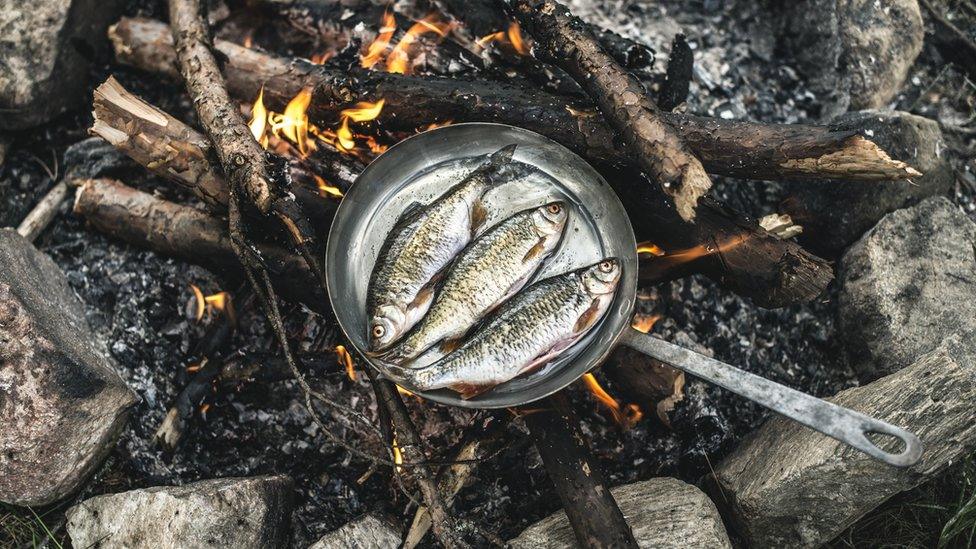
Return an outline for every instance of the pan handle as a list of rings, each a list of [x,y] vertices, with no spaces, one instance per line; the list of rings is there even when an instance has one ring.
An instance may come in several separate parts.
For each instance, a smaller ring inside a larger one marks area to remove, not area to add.
[[[628,328],[621,339],[620,343],[702,379],[720,386],[813,429],[849,445],[881,461],[897,467],[909,467],[920,459],[923,450],[920,440],[910,432],[860,413],[809,395],[644,333]],[[867,438],[866,433],[876,433],[893,436],[904,444],[904,449],[896,454],[885,451]]]

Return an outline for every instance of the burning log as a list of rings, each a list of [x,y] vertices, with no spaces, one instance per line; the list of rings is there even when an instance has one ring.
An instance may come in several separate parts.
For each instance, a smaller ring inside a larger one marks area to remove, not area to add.
[[[214,46],[228,58],[224,66],[228,87],[235,95],[250,101],[263,89],[266,102],[280,110],[303,89],[311,89],[310,118],[333,123],[341,106],[358,99],[385,100],[383,127],[395,131],[414,131],[436,121],[480,121],[506,123],[541,133],[594,162],[627,165],[633,163],[629,155],[614,143],[612,130],[589,105],[514,84],[460,78],[422,77],[357,70],[338,70],[299,59],[280,58],[218,39]],[[661,115],[711,173],[758,179],[840,179],[862,181],[900,180],[919,175],[912,167],[891,158],[873,142],[853,131],[834,131],[827,126],[767,124],[724,120],[662,111]],[[177,77],[172,41],[164,24],[147,19],[123,18],[108,31],[118,60],[144,70]]]
[[[693,76],[693,53],[683,34],[677,34],[673,40],[666,72],[666,79],[657,95],[657,103],[662,112],[672,111],[686,101]]]
[[[581,546],[588,547],[638,547],[633,534],[607,487],[598,466],[591,458],[577,419],[570,409],[565,394],[558,393],[541,402],[544,409],[527,411],[525,417],[526,424],[564,507],[565,512]]]
[[[84,217],[94,227],[104,233],[135,245],[206,267],[236,280],[241,280],[241,267],[232,247],[224,221],[199,210],[164,200],[109,179],[94,179],[78,182],[73,213]],[[313,276],[299,257],[280,247],[269,245],[258,245],[258,249],[267,267],[272,273],[282,294],[290,299],[307,304],[311,309],[324,314],[328,313],[327,298],[320,292]]]
[[[652,238],[667,249],[681,252],[643,263],[649,280],[658,279],[666,272],[673,278],[699,271],[766,308],[807,301],[819,295],[833,277],[829,264],[804,250],[795,243],[774,238],[752,221],[706,198],[701,201],[696,224],[689,226],[678,217],[666,199],[645,185],[633,184],[640,177],[623,170],[609,179],[630,209],[639,236]],[[561,123],[533,107],[520,115],[517,107],[526,105],[525,96],[556,98],[516,87],[478,83],[489,95],[473,95],[464,100],[451,99],[458,80],[419,78],[383,73],[361,73],[360,85],[366,80],[377,85],[365,87],[383,95],[385,111],[394,123],[412,129],[414,124],[403,125],[406,118],[421,124],[416,112],[439,112],[449,117],[474,104],[493,112],[487,119],[509,122],[550,134]],[[303,91],[302,82],[313,84],[312,93],[335,107],[339,102],[326,92],[335,78],[348,79],[299,60],[290,64],[255,51],[218,41],[218,46],[230,53],[227,69],[230,85],[246,86],[257,95],[261,88],[255,83],[265,81],[264,97],[284,105],[289,94]],[[781,157],[794,149],[781,143],[802,142],[817,149],[836,139],[826,128],[815,126],[785,126],[748,124],[750,137],[740,142],[741,132],[725,121],[686,116],[686,131],[708,142],[707,136],[723,135],[732,143],[754,143]],[[159,62],[159,55],[173,57],[164,25],[146,20],[124,19],[110,31],[119,56],[143,66],[172,72],[171,61]],[[580,136],[574,117],[559,99],[549,110]],[[755,152],[725,150],[730,164],[740,163],[754,157]],[[307,212],[312,212],[318,201],[297,197]],[[307,73],[308,79],[294,79],[293,67]],[[312,99],[310,112],[328,113]],[[238,70],[242,66],[265,67],[256,73]],[[600,147],[609,145],[609,129],[602,130],[607,139]],[[581,122],[599,117],[580,117]],[[506,107],[511,99],[517,108]],[[346,102],[355,97],[348,91]],[[433,82],[435,92],[425,85]],[[576,143],[588,151],[588,145]],[[251,62],[239,61],[250,56]],[[451,88],[436,88],[442,84]]]
[[[229,197],[227,183],[220,170],[212,161],[213,155],[209,142],[205,136],[124,89],[118,81],[111,77],[95,90],[93,105],[94,123],[90,131],[104,139],[146,168],[187,190],[215,211],[222,212],[227,209]],[[318,155],[301,160],[290,160],[288,166],[293,183],[291,189],[303,211],[317,227],[327,227],[335,213],[335,202],[323,199],[315,189],[317,185],[316,175],[327,177],[330,183],[339,184],[338,192],[351,185],[362,166],[354,159]]]
[[[700,161],[689,150],[671,125],[662,118],[658,106],[645,92],[641,83],[619,65],[605,52],[577,18],[564,6],[552,0],[543,1],[515,0],[510,3],[516,17],[529,30],[546,59],[567,71],[584,89],[625,144],[643,172],[658,183],[666,193],[672,196],[679,215],[686,221],[694,220],[698,201],[711,187],[712,183]]]

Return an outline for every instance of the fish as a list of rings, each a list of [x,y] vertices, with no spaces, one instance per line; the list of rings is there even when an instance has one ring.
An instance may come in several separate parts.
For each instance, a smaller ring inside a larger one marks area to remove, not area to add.
[[[520,211],[489,229],[468,246],[451,265],[426,316],[392,349],[380,357],[382,360],[401,364],[415,357],[438,342],[447,341],[446,349],[492,310],[523,288],[558,246],[567,223],[568,213],[565,202],[555,201],[539,207]]]
[[[414,205],[402,214],[388,235],[379,253],[368,284],[366,309],[367,319],[367,350],[374,353],[386,349],[401,337],[424,316],[432,302],[436,282],[442,271],[471,240],[484,223],[487,213],[482,202],[483,195],[502,180],[499,169],[510,163],[516,147],[512,144],[492,153],[472,172],[442,195],[425,206]]]
[[[520,375],[535,371],[575,343],[601,320],[612,303],[621,276],[622,268],[619,259],[611,257],[589,266],[542,280],[530,286],[507,302],[454,351],[428,366],[417,368],[387,366],[389,376],[411,388],[423,391],[447,388],[459,393],[466,400]]]

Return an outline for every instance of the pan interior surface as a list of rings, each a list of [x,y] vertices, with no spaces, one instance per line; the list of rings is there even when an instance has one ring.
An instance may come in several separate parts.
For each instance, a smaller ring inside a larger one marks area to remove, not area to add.
[[[484,195],[489,214],[486,228],[521,210],[538,206],[553,200],[564,200],[569,207],[570,219],[560,246],[532,281],[558,274],[613,256],[620,258],[624,270],[613,304],[599,324],[569,350],[537,372],[511,380],[475,398],[464,400],[451,390],[415,391],[413,387],[404,387],[439,403],[474,408],[495,408],[521,405],[547,396],[567,386],[606,357],[620,333],[629,325],[636,291],[637,260],[633,232],[623,208],[612,189],[592,167],[567,149],[533,132],[503,125],[477,123],[452,125],[416,135],[391,148],[369,165],[343,199],[334,221],[328,241],[326,267],[331,302],[341,327],[358,352],[366,348],[366,292],[374,263],[386,237],[402,213],[415,203],[427,204],[463,178],[487,154],[513,143],[518,145],[506,181]]]

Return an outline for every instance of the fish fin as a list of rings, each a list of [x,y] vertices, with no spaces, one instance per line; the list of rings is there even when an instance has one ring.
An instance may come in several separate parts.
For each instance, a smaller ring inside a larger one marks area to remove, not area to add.
[[[527,262],[532,260],[539,256],[545,252],[545,239],[541,239],[523,256],[523,262]]]
[[[471,234],[472,238],[476,235],[479,230],[484,224],[488,216],[488,212],[481,200],[477,200],[472,207],[471,214]]]
[[[409,204],[401,213],[397,219],[395,225],[397,225],[401,223],[405,220],[417,213],[423,206],[423,204],[417,201],[414,201]]]
[[[486,165],[493,167],[499,166],[512,160],[514,153],[517,148],[517,144],[512,143],[489,155],[487,160]]]
[[[600,303],[598,300],[594,300],[590,307],[580,316],[574,326],[574,333],[581,333],[591,328],[600,317]]]
[[[558,342],[548,350],[542,353],[519,371],[518,376],[526,375],[534,372],[538,370],[552,359],[556,357],[560,352],[575,342],[576,338],[567,338],[566,340]]]
[[[432,279],[431,282],[421,288],[412,302],[408,305],[407,309],[410,323],[414,324],[424,316],[431,305],[435,294],[436,280]]]
[[[463,400],[467,400],[479,395],[493,388],[495,385],[480,385],[460,383],[449,386],[450,389],[460,394],[460,395]]]
[[[452,352],[458,348],[461,344],[463,340],[462,338],[455,338],[451,339],[447,339],[441,342],[439,346],[439,350],[445,354],[445,355]]]

